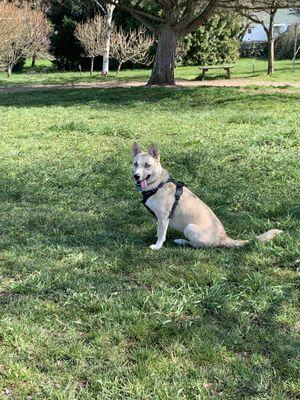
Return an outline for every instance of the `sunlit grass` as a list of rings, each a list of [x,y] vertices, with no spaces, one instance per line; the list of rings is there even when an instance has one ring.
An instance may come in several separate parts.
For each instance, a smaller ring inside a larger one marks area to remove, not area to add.
[[[150,76],[150,69],[144,69],[121,70],[117,77],[114,70],[108,77],[102,77],[99,71],[95,71],[94,75],[90,76],[89,72],[85,71],[81,73],[79,71],[65,72],[54,72],[49,61],[39,61],[38,68],[35,72],[29,67],[30,63],[26,64],[24,72],[20,73],[16,73],[9,79],[4,72],[0,72],[0,86],[43,84],[62,84],[86,82],[108,82],[130,80],[147,81]],[[247,79],[255,81],[286,82],[300,82],[300,61],[297,59],[295,73],[293,71],[293,66],[292,61],[288,60],[275,62],[275,73],[271,76],[266,75],[267,66],[267,62],[263,60],[240,59],[235,65],[232,74],[232,79]],[[176,72],[176,79],[183,79],[192,80],[199,79],[200,72],[198,66],[190,66],[188,67],[177,67]],[[221,79],[226,78],[226,72],[221,70],[207,72],[206,79]]]
[[[1,143],[0,154],[0,341],[0,398],[25,399],[135,400],[148,399],[296,399],[299,394],[297,356],[299,348],[299,288],[296,281],[299,264],[299,192],[299,95],[291,93],[256,93],[229,88],[168,89],[143,87],[134,89],[70,90],[0,94]],[[252,241],[248,247],[238,250],[176,248],[171,240],[179,235],[170,230],[165,247],[159,252],[150,251],[149,246],[155,239],[155,221],[140,203],[140,195],[135,192],[131,169],[131,143],[137,139],[145,148],[153,142],[158,144],[163,162],[174,178],[182,180],[216,212],[232,237],[249,239],[271,227],[283,229],[284,234],[271,243],[262,245]]]

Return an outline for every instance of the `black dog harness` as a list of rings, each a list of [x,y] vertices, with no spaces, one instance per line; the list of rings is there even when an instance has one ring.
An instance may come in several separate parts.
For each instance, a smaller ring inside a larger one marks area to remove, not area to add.
[[[142,192],[143,199],[142,202],[143,204],[150,212],[153,215],[157,218],[155,214],[146,204],[147,200],[152,196],[167,183],[171,182],[175,184],[176,185],[175,198],[173,205],[169,214],[169,219],[172,219],[176,208],[183,192],[183,187],[186,185],[182,182],[174,180],[176,179],[169,178],[166,182],[161,182],[157,187],[153,189],[148,191]]]

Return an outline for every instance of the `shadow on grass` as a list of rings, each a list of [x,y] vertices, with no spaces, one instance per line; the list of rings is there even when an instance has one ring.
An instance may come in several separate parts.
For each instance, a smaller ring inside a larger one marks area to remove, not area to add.
[[[0,106],[5,107],[66,107],[76,105],[83,105],[88,108],[95,109],[100,108],[104,105],[108,107],[117,105],[120,107],[130,107],[134,108],[138,105],[153,104],[159,104],[160,109],[171,110],[184,110],[192,108],[207,108],[217,106],[238,104],[249,104],[253,101],[254,97],[253,93],[249,93],[245,90],[242,92],[237,88],[232,87],[224,88],[200,87],[202,88],[163,88],[133,87],[130,88],[80,89],[41,90],[22,93],[2,93],[0,96]],[[280,101],[292,99],[296,100],[297,94],[281,93],[271,93],[255,94],[255,98],[261,103],[276,100]]]
[[[41,71],[45,68],[43,68],[36,71],[29,69],[24,72],[15,72],[12,79],[4,78],[2,80],[0,76],[0,87],[12,87],[16,86],[20,87],[25,86],[25,87],[37,85],[46,84],[54,84],[99,83],[122,82],[130,80],[131,81],[148,81],[150,72],[144,72],[142,73],[138,70],[129,71],[125,76],[119,74],[113,73],[108,76],[103,76],[99,73],[95,72],[92,76],[85,72],[81,75],[77,72],[58,72],[51,70],[46,73]]]
[[[40,172],[48,167],[42,164],[20,172],[12,179],[2,172],[0,177],[2,209],[1,243],[2,257],[1,275],[11,279],[18,277],[17,284],[0,301],[3,314],[14,318],[19,311],[17,304],[35,301],[29,315],[42,326],[58,318],[71,326],[74,320],[80,321],[80,343],[95,345],[92,337],[108,328],[113,339],[117,340],[116,331],[132,344],[127,353],[126,365],[144,364],[147,351],[159,352],[169,358],[179,345],[185,347],[188,359],[197,369],[206,366],[209,381],[213,383],[215,392],[228,391],[239,399],[251,395],[267,395],[276,370],[276,378],[289,378],[293,371],[288,362],[294,355],[297,343],[288,330],[276,321],[276,314],[291,295],[289,288],[277,289],[274,281],[270,284],[262,272],[253,283],[249,277],[254,271],[247,270],[249,256],[258,251],[254,244],[238,251],[179,249],[168,244],[164,250],[154,253],[146,249],[155,237],[155,221],[139,203],[139,195],[134,193],[130,165],[125,165],[122,150],[117,149],[113,155],[100,160],[78,175],[62,175],[59,165],[46,182]],[[193,176],[196,194],[205,186],[207,193],[214,190],[214,186],[209,187],[209,182],[197,179],[197,165],[208,158],[204,149],[197,152],[182,152],[172,157],[166,155],[166,164],[185,166],[180,172],[182,179]],[[213,170],[216,182],[221,182],[224,187],[222,194],[222,205],[231,203],[235,194],[246,189],[241,182],[230,183],[228,170]],[[55,307],[43,308],[43,302],[61,306],[59,317]],[[226,373],[218,372],[211,366],[217,367],[226,362]],[[224,206],[223,216],[225,221],[230,218]],[[219,271],[216,276],[210,274],[209,268]],[[216,198],[213,205],[218,209],[220,198]],[[239,378],[230,383],[228,374]],[[2,260],[9,251],[13,254],[10,258]],[[137,357],[144,353],[141,362]],[[258,363],[258,356],[264,359]]]
[[[82,76],[70,77],[61,75],[57,76],[53,75],[47,76],[36,74],[38,75],[29,75],[27,79],[10,81],[6,80],[0,80],[0,88],[8,88],[17,86],[21,90],[23,85],[27,89],[29,85],[34,91],[34,85],[56,85],[54,84],[61,85],[65,84],[68,85],[72,84],[89,83],[93,84],[100,83],[121,83],[129,81],[145,81],[150,77],[147,75],[134,75],[127,77],[123,77],[112,75],[108,77],[94,76]]]
[[[89,165],[87,169],[73,175],[71,169],[67,176],[61,174],[59,163],[45,183],[43,171],[47,169],[47,165],[34,165],[19,172],[13,180],[2,173],[0,178],[2,213],[3,217],[2,221],[0,249],[7,252],[15,250],[31,254],[37,252],[43,260],[48,252],[61,253],[59,258],[71,253],[89,252],[93,254],[105,264],[114,265],[110,272],[105,272],[104,284],[100,278],[99,291],[108,286],[110,291],[117,290],[109,280],[119,282],[145,267],[153,271],[161,264],[166,268],[184,263],[195,263],[201,258],[221,261],[223,256],[231,258],[233,264],[242,265],[249,256],[257,251],[254,244],[239,250],[213,249],[205,250],[179,249],[171,241],[179,234],[170,230],[163,252],[154,253],[147,248],[155,241],[156,227],[155,220],[142,205],[140,196],[135,190],[128,154],[128,164],[124,163],[124,149]],[[288,218],[293,207],[292,199],[269,213],[255,208],[254,202],[248,210],[230,211],[231,205],[248,190],[248,182],[246,174],[242,180],[235,180],[236,166],[232,165],[222,169],[214,168],[214,159],[204,149],[197,151],[182,152],[168,156],[166,150],[164,158],[166,165],[179,172],[172,174],[175,178],[184,180],[195,193],[214,210],[232,236],[236,238],[250,238],[250,232],[263,233],[265,221]],[[12,277],[19,273],[20,265],[16,262],[3,264],[2,274]],[[198,166],[206,162],[210,158],[210,164],[207,168],[210,172],[199,176]],[[55,290],[51,284],[37,293],[43,297]],[[27,268],[41,270],[39,257],[33,256],[35,261]],[[259,193],[252,192],[253,202]],[[63,284],[72,287],[72,280]],[[95,271],[92,279],[97,280]],[[29,294],[33,287],[28,286]]]
[[[47,238],[46,242],[59,245],[62,237],[65,245],[74,246],[87,246],[99,251],[102,245],[121,243],[126,238],[126,243],[132,245],[143,244],[145,237],[148,244],[155,231],[155,221],[140,203],[142,197],[135,191],[130,164],[130,154],[128,149],[128,164],[124,163],[124,148],[89,165],[86,171],[76,171],[61,175],[59,162],[52,171],[53,176],[48,176],[47,184],[44,183],[44,172],[48,165],[32,165],[20,171],[13,181],[5,174],[0,175],[1,194],[0,198],[3,204],[14,204],[19,208],[27,207],[34,214],[48,214],[51,224],[49,232],[46,217],[35,218],[28,215],[27,228],[34,233],[36,229]],[[299,217],[299,208],[292,196],[284,201],[277,200],[277,206],[270,205],[269,210],[261,198],[261,186],[268,177],[268,170],[252,170],[247,164],[243,165],[239,162],[249,156],[241,147],[238,157],[232,157],[226,164],[218,165],[218,158],[226,156],[226,150],[219,149],[217,154],[212,154],[210,150],[202,147],[197,150],[179,150],[175,147],[170,149],[165,145],[160,148],[166,166],[174,178],[185,181],[188,187],[216,212],[225,225],[237,237],[248,231],[262,229],[261,222],[265,220],[275,222],[280,219],[288,218],[296,221]],[[244,198],[247,192],[244,208],[234,212],[230,211],[236,200]],[[131,231],[134,224],[137,228],[145,223],[148,227],[143,237]],[[85,220],[77,221],[76,212]],[[256,201],[259,196],[260,207],[255,208]],[[253,226],[253,213],[257,220]],[[96,212],[89,215],[88,210]],[[249,186],[250,179],[252,183],[251,190]],[[99,179],[99,184],[93,183]],[[75,196],[70,197],[73,191]],[[250,202],[250,208],[246,207]],[[199,168],[203,164],[203,169]]]
[[[43,171],[47,169],[47,165],[34,165],[27,167],[16,176],[13,181],[3,173],[0,179],[1,191],[0,198],[3,204],[13,204],[18,208],[28,207],[29,212],[26,227],[34,235],[36,230],[45,237],[45,242],[58,245],[62,239],[65,245],[77,247],[84,246],[91,247],[95,250],[100,250],[101,246],[125,242],[131,245],[143,244],[145,238],[148,245],[155,234],[155,220],[140,203],[142,197],[135,191],[130,164],[130,157],[128,152],[128,165],[123,163],[124,149],[89,165],[88,172],[80,171],[75,174],[63,175],[55,167],[52,173],[56,175],[47,178],[48,186],[44,182]],[[243,178],[236,180],[237,161],[248,155],[240,154],[239,158],[219,168],[215,163],[218,159],[218,153],[214,157],[206,148],[201,148],[197,151],[181,151],[173,153],[162,147],[161,151],[164,156],[164,163],[176,179],[182,180],[210,206],[230,229],[236,231],[235,235],[241,235],[246,230],[256,229],[250,214],[256,214],[258,225],[260,220],[286,218],[296,206],[292,198],[267,214],[260,209],[255,209],[255,204],[251,204],[251,208],[231,215],[228,209],[235,202],[235,198],[242,198],[243,193],[253,196],[253,202],[258,195],[263,177],[255,175],[254,171],[239,167],[239,175]],[[145,223],[147,227],[146,232],[141,235],[131,231],[134,224],[137,228]],[[203,173],[199,176],[200,165],[206,165]],[[248,182],[251,177],[253,189],[249,191]],[[92,182],[99,178],[101,183],[96,185]],[[47,222],[47,217],[50,222],[50,230]],[[69,198],[73,191],[75,196]],[[299,214],[294,213],[294,219]],[[33,178],[34,186],[30,183]],[[96,212],[91,214],[87,210]],[[77,212],[80,217],[77,221]]]

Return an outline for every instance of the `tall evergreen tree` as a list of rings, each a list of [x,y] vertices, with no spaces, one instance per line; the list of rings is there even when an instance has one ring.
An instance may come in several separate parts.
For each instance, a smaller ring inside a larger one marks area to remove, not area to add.
[[[243,22],[241,16],[231,11],[222,11],[220,10],[203,26],[199,28],[199,30],[189,35],[186,40],[187,52],[184,62],[187,64],[208,65],[235,62],[239,55],[240,40],[238,38],[243,28]]]

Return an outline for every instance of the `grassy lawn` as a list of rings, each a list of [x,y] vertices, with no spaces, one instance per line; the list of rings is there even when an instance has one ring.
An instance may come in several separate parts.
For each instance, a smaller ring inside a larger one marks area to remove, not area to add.
[[[232,79],[248,79],[256,81],[285,82],[300,82],[300,60],[297,60],[296,64],[295,73],[293,73],[293,66],[291,60],[277,61],[275,63],[275,73],[269,77],[266,72],[267,68],[267,61],[256,59],[255,60],[249,59],[240,59],[235,65],[235,67],[232,71]],[[180,67],[177,71],[177,77],[180,79],[187,79],[192,80],[199,75],[199,71],[198,67]],[[226,78],[226,72],[221,70],[214,71],[209,71],[206,75],[206,79],[222,79]]]
[[[69,83],[92,82],[106,81],[107,82],[119,80],[130,80],[147,81],[150,75],[150,70],[137,69],[133,70],[121,70],[120,74],[116,77],[114,70],[109,77],[103,77],[96,71],[94,75],[90,77],[89,72],[78,73],[80,72],[53,72],[51,69],[51,63],[47,61],[40,61],[38,65],[39,67],[37,72],[33,72],[29,66],[30,64],[26,65],[24,73],[14,73],[10,80],[3,71],[0,74],[0,87],[13,85],[36,84],[56,84]],[[279,61],[275,62],[275,73],[271,76],[266,75],[267,63],[265,60],[254,60],[254,74],[253,71],[253,60],[249,59],[240,59],[236,64],[232,76],[233,79],[245,79],[275,82],[300,82],[300,60],[297,60],[295,73],[293,73],[291,60]],[[199,76],[199,68],[196,66],[188,67],[178,67],[176,70],[176,79],[196,80]],[[219,70],[215,71],[208,71],[206,79],[221,79],[226,78],[225,71]]]
[[[256,93],[229,88],[168,89],[139,87],[131,89],[68,90],[5,94],[0,97],[1,140],[0,159],[0,315],[0,398],[19,399],[141,400],[146,399],[297,399],[299,395],[297,353],[299,349],[299,281],[296,274],[300,264],[299,151],[299,128],[300,94],[290,93]],[[182,180],[216,212],[232,237],[249,239],[269,228],[282,228],[285,233],[267,246],[254,242],[239,250],[175,248],[171,240],[179,236],[170,230],[165,247],[157,253],[148,249],[155,239],[155,222],[142,206],[132,178],[130,148],[134,139],[146,146],[155,141],[161,150],[163,163],[175,178]]]

